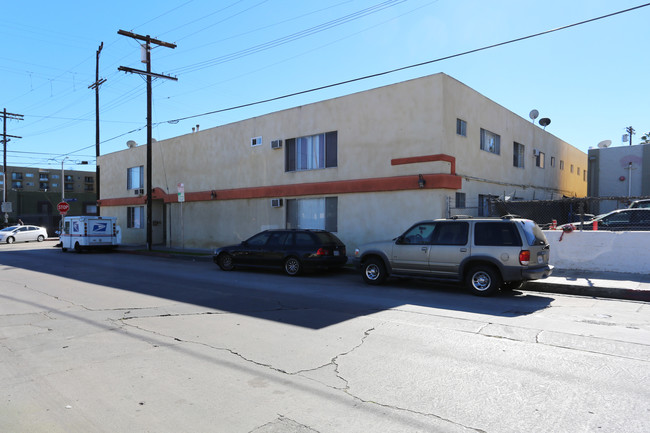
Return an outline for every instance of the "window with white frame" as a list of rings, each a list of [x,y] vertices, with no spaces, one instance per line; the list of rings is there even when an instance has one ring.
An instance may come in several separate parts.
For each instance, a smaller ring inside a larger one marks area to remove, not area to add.
[[[332,232],[337,232],[338,197],[326,197],[324,198],[292,199],[288,199],[286,208],[287,216],[287,228],[322,229]]]
[[[515,167],[524,168],[524,160],[525,146],[522,144],[515,142],[513,144],[513,166]]]
[[[143,176],[144,170],[144,166],[138,166],[134,167],[128,168],[127,173],[127,189],[131,190],[132,189],[138,189],[143,188],[144,182]]]
[[[262,137],[263,136],[257,136],[259,137],[255,137],[251,138],[251,146],[253,147],[262,145],[263,142]]]
[[[535,155],[535,163],[536,167],[544,168],[545,166],[545,153],[540,151],[537,151]]]
[[[496,154],[500,154],[500,137],[499,135],[489,131],[481,128],[480,143],[480,149],[488,152]]]
[[[456,131],[457,135],[460,135],[466,137],[467,135],[467,122],[461,119],[457,118]]]
[[[144,206],[137,206],[135,207],[127,207],[127,228],[131,228],[140,229],[144,227]]]
[[[285,140],[285,172],[319,169],[333,167],[337,167],[337,131],[289,139]]]

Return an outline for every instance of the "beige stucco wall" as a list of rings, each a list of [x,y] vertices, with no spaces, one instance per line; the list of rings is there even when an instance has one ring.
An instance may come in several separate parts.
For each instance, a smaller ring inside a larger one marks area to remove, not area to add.
[[[391,159],[447,153],[456,158],[456,172],[463,177],[461,192],[466,192],[468,202],[477,200],[478,194],[504,195],[514,192],[521,198],[550,198],[550,193],[582,196],[586,194],[586,182],[576,175],[568,176],[570,163],[586,168],[587,158],[585,154],[497,104],[449,76],[438,74],[431,76],[290,109],[156,142],[152,145],[153,186],[176,195],[176,185],[183,182],[186,193],[281,185],[290,185],[411,175],[416,179],[419,173],[450,173],[449,162],[426,162],[391,166]],[[168,245],[192,248],[210,248],[244,239],[265,228],[286,226],[286,207],[272,209],[269,198],[256,199],[191,201],[184,203],[182,223],[179,203],[167,203],[153,219],[163,219]],[[338,234],[351,250],[358,244],[374,239],[394,237],[417,220],[446,216],[446,197],[457,191],[437,189],[338,194]],[[327,132],[338,131],[338,164],[336,168],[291,172],[284,172],[285,149],[271,149],[270,141]],[[133,198],[133,192],[126,189],[126,171],[130,167],[146,164],[146,146],[139,146],[100,157],[102,180],[101,199]],[[123,243],[145,243],[146,234],[144,229],[126,229],[126,205],[101,207],[102,215],[117,215],[123,228]],[[501,135],[501,154],[496,156],[480,149],[480,127]],[[526,145],[525,169],[513,167],[512,141]],[[546,169],[535,168],[532,155],[534,147],[546,152]],[[456,135],[456,117],[467,121],[467,138]],[[262,146],[251,147],[251,137],[263,137]],[[559,170],[559,159],[565,159],[565,172]],[[550,166],[551,156],[556,157],[555,167]]]

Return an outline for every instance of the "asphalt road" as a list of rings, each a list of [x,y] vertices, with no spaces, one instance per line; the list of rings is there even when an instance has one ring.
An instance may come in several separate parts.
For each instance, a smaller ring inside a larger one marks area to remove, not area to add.
[[[413,280],[395,280],[382,287],[366,286],[359,276],[348,272],[308,274],[294,279],[274,271],[221,271],[212,263],[113,253],[63,253],[48,242],[0,246],[0,432],[418,432],[650,432],[650,303],[525,292],[516,292],[485,299],[474,297],[453,286],[444,287]]]

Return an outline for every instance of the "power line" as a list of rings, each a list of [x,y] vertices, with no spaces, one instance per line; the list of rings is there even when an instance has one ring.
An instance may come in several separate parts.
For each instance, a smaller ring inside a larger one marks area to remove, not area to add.
[[[264,51],[333,28],[349,22],[397,5],[407,0],[389,0],[370,7],[300,31],[289,35],[229,54],[193,64],[173,70],[177,74],[185,74],[197,71],[202,69],[220,64]]]
[[[650,6],[650,3],[637,6],[586,20],[541,32],[478,48],[410,65],[352,79],[318,87],[253,102],[194,115],[170,120],[163,122],[159,122],[156,124],[169,123],[176,123],[185,120],[234,110],[262,104],[304,94],[339,86],[390,74],[397,72],[463,56],[533,38],[568,29],[632,11]]]

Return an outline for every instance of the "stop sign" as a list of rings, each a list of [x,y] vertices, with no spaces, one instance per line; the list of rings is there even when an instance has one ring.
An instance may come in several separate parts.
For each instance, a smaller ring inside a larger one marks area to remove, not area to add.
[[[68,203],[66,202],[61,202],[57,204],[57,210],[61,213],[59,214],[64,215],[69,211],[70,207]]]

